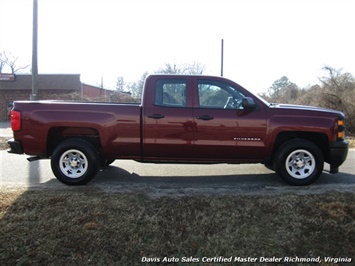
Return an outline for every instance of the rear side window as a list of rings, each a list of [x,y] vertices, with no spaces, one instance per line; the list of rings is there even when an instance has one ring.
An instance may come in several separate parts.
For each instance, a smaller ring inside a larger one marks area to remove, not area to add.
[[[155,105],[170,107],[186,107],[186,97],[187,79],[160,79],[156,81],[155,94]]]

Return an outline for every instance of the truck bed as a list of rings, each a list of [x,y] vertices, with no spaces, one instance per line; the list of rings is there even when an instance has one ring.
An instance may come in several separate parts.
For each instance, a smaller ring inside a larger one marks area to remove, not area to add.
[[[23,152],[30,155],[36,155],[47,157],[51,151],[51,147],[64,138],[68,138],[72,136],[77,136],[89,138],[100,138],[104,140],[100,148],[105,158],[115,158],[118,150],[120,155],[131,158],[139,158],[141,153],[141,131],[140,124],[141,108],[139,104],[96,103],[71,102],[53,101],[43,101],[33,102],[21,101],[15,103],[14,110],[19,109],[22,114],[22,126],[23,130],[15,131],[14,138],[28,140],[23,142]],[[49,142],[54,144],[47,146]]]

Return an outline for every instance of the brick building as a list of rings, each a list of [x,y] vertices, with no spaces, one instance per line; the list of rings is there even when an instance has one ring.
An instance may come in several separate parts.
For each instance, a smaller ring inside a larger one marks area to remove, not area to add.
[[[82,84],[82,95],[80,95],[84,98],[95,99],[95,98],[104,97],[109,95],[114,92],[109,90],[104,89],[94,86],[83,83]]]
[[[38,92],[40,100],[48,99],[59,100],[79,100],[81,96],[81,89],[80,74],[50,74],[46,75],[38,75],[38,84],[39,88]],[[18,100],[30,100],[30,95],[32,92],[32,76],[27,74],[19,75],[14,76],[14,79],[0,79],[0,121],[9,120],[9,113],[13,101]]]
[[[47,74],[43,75],[39,75],[38,78],[39,91],[38,92],[40,100],[65,100],[88,101],[99,101],[122,102],[130,102],[135,101],[129,95],[115,91],[109,90],[86,84],[80,82],[80,74]],[[0,121],[9,120],[9,113],[11,109],[13,101],[18,100],[30,100],[30,96],[32,92],[32,76],[28,74],[21,75],[4,74],[0,74]]]

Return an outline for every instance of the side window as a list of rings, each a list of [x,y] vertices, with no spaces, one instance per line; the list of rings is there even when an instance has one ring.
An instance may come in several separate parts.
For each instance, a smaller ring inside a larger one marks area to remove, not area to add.
[[[223,82],[206,80],[198,80],[198,88],[199,102],[200,108],[204,108],[227,109],[243,109],[241,102],[244,95],[236,89],[232,87],[228,84]]]
[[[160,79],[156,81],[155,94],[155,104],[157,105],[171,107],[186,107],[186,93],[187,83],[186,79]]]

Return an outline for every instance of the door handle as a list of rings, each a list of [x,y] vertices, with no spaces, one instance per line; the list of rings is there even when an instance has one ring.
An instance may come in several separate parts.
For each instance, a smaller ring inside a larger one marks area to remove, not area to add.
[[[214,117],[207,115],[202,115],[204,116],[199,116],[195,118],[202,120],[206,120],[205,121],[214,119]]]
[[[148,115],[148,118],[159,119],[163,118],[166,116],[159,114],[151,114],[153,115]]]

